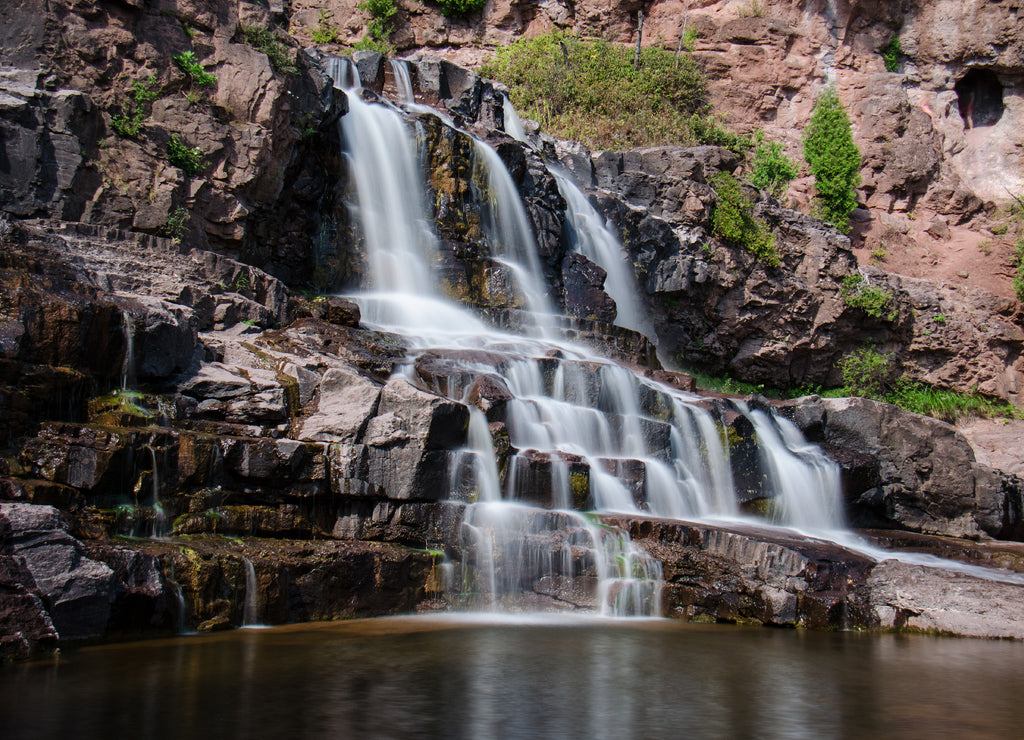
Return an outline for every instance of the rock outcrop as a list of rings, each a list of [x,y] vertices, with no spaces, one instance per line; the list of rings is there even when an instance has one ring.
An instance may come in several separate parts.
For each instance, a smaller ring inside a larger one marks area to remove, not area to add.
[[[460,518],[480,481],[452,478],[452,459],[466,444],[471,412],[485,415],[499,467],[523,451],[524,501],[551,508],[555,475],[570,475],[574,506],[591,507],[591,462],[575,454],[515,450],[507,413],[511,394],[484,352],[409,352],[410,339],[369,328],[351,301],[295,293],[364,284],[368,262],[356,223],[336,123],[348,106],[313,52],[300,52],[286,33],[261,50],[245,31],[283,20],[258,3],[178,3],[174,14],[140,6],[22,0],[4,7],[0,62],[0,132],[9,164],[1,172],[0,430],[0,651],[23,658],[73,639],[391,613],[446,605],[440,559],[460,555]],[[476,133],[498,153],[524,203],[549,293],[569,317],[564,334],[689,390],[691,379],[660,370],[648,338],[616,326],[603,269],[572,250],[564,228],[566,205],[546,164],[559,154],[618,228],[651,306],[663,351],[696,365],[782,386],[831,381],[836,359],[868,338],[897,351],[918,377],[1011,398],[1018,391],[1021,343],[1002,308],[875,272],[861,277],[892,292],[892,312],[873,317],[844,300],[842,281],[856,271],[846,238],[752,190],[758,213],[775,232],[782,264],[775,269],[709,236],[713,173],[740,165],[732,153],[716,147],[594,154],[537,136],[529,147],[505,134],[502,89],[444,60],[424,56],[408,65],[417,101],[433,105],[453,121],[412,109],[439,238],[441,287],[499,328],[520,326],[523,306],[508,265],[490,256],[484,199],[485,157],[468,132]],[[771,624],[907,626],[989,635],[990,626],[941,619],[928,597],[887,586],[868,558],[819,541],[790,541],[777,533],[636,518],[611,517],[664,562],[672,615]],[[794,407],[793,416],[843,463],[851,512],[873,526],[976,537],[1021,538],[1022,488],[1017,478],[977,463],[969,446],[950,430],[867,404],[811,400]],[[672,449],[671,398],[646,386],[639,436],[654,449]],[[594,565],[576,583],[538,583],[537,601],[569,609],[593,606]],[[396,95],[395,70],[378,53],[355,55],[365,99]],[[638,507],[646,503],[644,460],[600,458],[593,469],[620,477]],[[937,166],[922,150],[885,187],[919,192]],[[896,103],[870,115],[903,117],[908,138],[930,131],[887,77],[879,79]],[[186,50],[218,80],[209,90],[195,82],[173,58]],[[555,6],[506,7],[508,33],[516,31]],[[555,350],[541,362],[548,377],[578,361]],[[200,150],[195,167],[169,157],[175,141]],[[728,42],[742,44],[762,26],[754,20],[731,28]],[[739,413],[723,401],[705,403],[735,430]],[[1008,606],[991,634],[1016,634],[1016,614]],[[576,394],[595,393],[596,362]],[[312,9],[299,3],[288,9],[294,27]],[[978,358],[967,373],[962,346]]]

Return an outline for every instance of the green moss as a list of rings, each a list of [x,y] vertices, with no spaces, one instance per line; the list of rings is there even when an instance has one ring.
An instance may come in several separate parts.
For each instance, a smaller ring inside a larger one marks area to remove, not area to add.
[[[293,58],[286,45],[280,41],[275,30],[265,26],[250,26],[242,28],[246,43],[255,48],[266,55],[275,71],[285,75],[293,75],[298,73],[298,69],[293,62]]]
[[[580,471],[571,471],[569,477],[570,488],[574,509],[583,510],[588,506],[590,497],[590,480],[588,472]]]

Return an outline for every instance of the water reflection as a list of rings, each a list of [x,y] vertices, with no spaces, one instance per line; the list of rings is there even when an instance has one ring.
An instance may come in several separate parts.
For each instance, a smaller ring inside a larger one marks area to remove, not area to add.
[[[1016,643],[929,638],[688,627],[665,622],[591,622],[488,625],[439,620],[405,619],[262,631],[86,649],[69,653],[55,663],[0,668],[0,715],[4,720],[3,737],[175,737],[500,738],[687,738],[1018,737],[1017,705],[1024,688],[1024,646]]]

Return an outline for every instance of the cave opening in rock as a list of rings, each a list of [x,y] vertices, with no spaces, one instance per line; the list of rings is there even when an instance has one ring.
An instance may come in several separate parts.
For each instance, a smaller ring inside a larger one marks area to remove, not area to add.
[[[955,91],[957,95],[959,111],[967,128],[990,126],[998,123],[1003,113],[1003,87],[995,73],[991,70],[974,68],[968,71],[955,85]]]

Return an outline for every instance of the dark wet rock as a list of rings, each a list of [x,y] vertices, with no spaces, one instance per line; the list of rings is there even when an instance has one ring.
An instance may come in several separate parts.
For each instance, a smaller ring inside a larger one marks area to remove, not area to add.
[[[565,257],[562,263],[563,291],[565,309],[568,314],[580,318],[613,323],[616,316],[616,304],[603,289],[606,274],[605,270],[578,253],[574,253]]]
[[[49,506],[3,503],[0,507],[0,516],[9,528],[11,553],[22,558],[61,640],[74,640],[102,636],[106,630],[114,586],[114,576],[110,568],[85,556],[82,544],[68,534],[67,526],[59,511]]]
[[[822,399],[812,397],[779,404],[779,408],[802,428],[812,441],[818,442],[843,467],[844,496],[852,525],[873,528],[889,527],[935,534],[977,537],[984,533],[994,536],[1018,536],[1021,530],[1020,479],[1008,474],[1001,474],[976,462],[973,449],[962,435],[950,424],[867,399]]]

